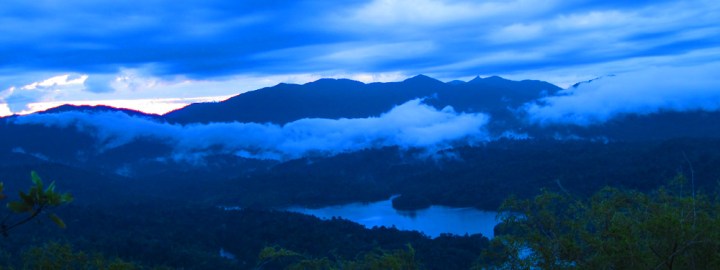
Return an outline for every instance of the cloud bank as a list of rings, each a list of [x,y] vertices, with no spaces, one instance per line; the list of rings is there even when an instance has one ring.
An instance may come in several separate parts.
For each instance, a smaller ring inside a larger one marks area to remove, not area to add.
[[[224,96],[289,81],[288,76],[350,77],[338,74],[395,74],[408,75],[425,74],[443,80],[470,79],[476,76],[499,75],[508,78],[545,80],[558,85],[566,85],[604,75],[640,70],[655,64],[667,66],[699,65],[720,60],[720,1],[706,0],[669,1],[580,0],[576,1],[518,0],[359,0],[337,1],[288,0],[268,1],[191,0],[182,2],[166,0],[139,1],[115,1],[101,5],[85,0],[67,0],[62,2],[6,0],[0,10],[0,84],[0,113],[31,111],[30,103],[63,101],[112,100]],[[25,86],[68,74],[88,76],[82,84],[20,90]]]
[[[182,1],[159,0],[138,2],[120,1],[98,5],[88,0],[67,0],[62,3],[9,0],[2,3],[0,31],[0,75],[34,72],[73,72],[85,74],[114,73],[123,68],[151,67],[153,75],[162,76],[182,75],[191,78],[212,78],[241,74],[273,75],[338,71],[348,73],[402,72],[412,74],[420,73],[447,78],[493,74],[502,75],[536,70],[538,66],[560,68],[573,65],[599,64],[622,58],[641,58],[646,56],[673,55],[690,51],[718,47],[720,4],[712,0],[660,1],[556,1],[534,0],[483,1],[463,0],[360,0],[320,2],[307,0],[263,1]],[[347,64],[358,61],[358,56],[385,56],[355,65]],[[91,91],[107,91],[103,82],[90,86]],[[511,57],[525,52],[536,57],[521,59]]]
[[[625,114],[634,114],[645,115],[663,111],[681,111],[700,110],[713,111],[720,110],[720,77],[717,72],[720,68],[720,62],[705,65],[684,67],[655,67],[640,71],[629,72],[613,76],[604,77],[561,91],[558,95],[542,98],[538,102],[526,105],[525,109],[530,120],[535,123],[546,124],[558,123],[565,124],[575,124],[585,126],[604,122],[614,117]]]
[[[457,113],[450,107],[439,110],[427,105],[417,98],[398,106],[377,117],[349,119],[302,119],[282,126],[271,124],[247,123],[216,123],[183,125],[166,123],[140,117],[134,117],[118,112],[89,113],[85,112],[66,112],[51,114],[35,114],[24,116],[11,120],[16,125],[41,125],[66,128],[71,127],[93,134],[100,149],[105,150],[127,144],[140,138],[156,139],[174,147],[173,159],[179,160],[188,159],[209,154],[233,154],[241,157],[262,159],[285,160],[311,155],[328,155],[389,146],[397,146],[404,149],[419,148],[435,151],[451,147],[457,142],[470,143],[488,140],[488,136],[484,128],[490,117],[479,113]]]

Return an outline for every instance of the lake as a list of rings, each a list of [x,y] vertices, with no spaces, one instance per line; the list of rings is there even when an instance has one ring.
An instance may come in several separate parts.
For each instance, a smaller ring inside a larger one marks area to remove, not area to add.
[[[427,209],[412,211],[400,211],[392,208],[392,198],[388,200],[370,203],[355,203],[314,209],[301,207],[291,207],[286,210],[315,216],[325,220],[334,217],[340,217],[363,225],[368,228],[384,226],[389,227],[393,226],[401,230],[414,230],[419,231],[433,238],[438,236],[442,233],[449,233],[459,235],[480,233],[489,238],[493,237],[493,228],[497,224],[496,217],[497,212],[489,211],[483,211],[472,208],[456,208],[440,206],[432,206]]]

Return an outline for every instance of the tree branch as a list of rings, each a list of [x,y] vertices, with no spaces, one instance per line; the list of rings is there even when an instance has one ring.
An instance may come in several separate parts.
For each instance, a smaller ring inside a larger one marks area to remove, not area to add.
[[[38,216],[44,209],[46,205],[40,205],[31,215],[22,220],[21,220],[14,224],[7,226],[3,220],[2,227],[0,231],[0,232],[3,236],[7,237],[7,234],[10,230],[26,223]]]

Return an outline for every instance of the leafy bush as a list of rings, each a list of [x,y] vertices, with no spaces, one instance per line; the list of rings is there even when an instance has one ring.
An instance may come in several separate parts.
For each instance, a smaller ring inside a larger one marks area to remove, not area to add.
[[[486,251],[485,257],[502,257],[494,267],[521,269],[535,268],[554,269],[720,269],[720,219],[720,204],[717,200],[701,194],[695,194],[694,188],[686,187],[686,178],[680,174],[669,188],[663,187],[649,194],[612,188],[602,189],[589,199],[577,199],[566,193],[545,192],[531,199],[520,200],[512,198],[506,201],[501,209],[502,222],[498,229],[500,235],[493,239],[493,247]]]

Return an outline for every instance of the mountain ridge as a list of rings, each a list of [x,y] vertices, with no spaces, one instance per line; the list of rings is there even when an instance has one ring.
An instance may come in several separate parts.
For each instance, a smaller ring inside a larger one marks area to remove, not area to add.
[[[685,153],[697,171],[709,172],[698,176],[699,185],[710,186],[720,173],[716,164],[720,157],[716,149],[720,142],[720,111],[666,111],[645,115],[622,115],[600,124],[585,126],[564,123],[543,125],[529,122],[521,110],[524,105],[560,91],[559,87],[540,81],[510,81],[499,77],[477,78],[469,82],[446,83],[421,75],[398,82],[368,84],[346,79],[323,79],[304,84],[280,84],[241,94],[224,102],[193,105],[207,115],[210,123],[167,121],[168,116],[153,116],[159,121],[146,121],[144,113],[105,106],[63,106],[28,116],[17,116],[0,121],[0,171],[19,173],[35,168],[53,178],[80,177],[87,180],[71,183],[80,189],[94,178],[102,178],[113,190],[131,178],[134,190],[124,191],[129,198],[144,191],[149,198],[164,199],[168,196],[197,197],[199,192],[208,202],[247,206],[325,205],[382,199],[394,194],[414,195],[433,204],[491,209],[512,193],[528,196],[541,188],[554,187],[560,181],[568,190],[591,192],[603,185],[621,185],[641,189],[653,186],[658,179],[666,179],[688,164]],[[435,144],[412,144],[396,139],[407,135],[419,140],[453,134],[461,134]],[[384,118],[395,110],[412,108],[387,122]],[[453,121],[479,118],[489,121]],[[422,125],[406,125],[408,119]]]
[[[280,84],[240,94],[222,102],[212,103],[196,103],[163,115],[167,120],[174,123],[249,122],[283,124],[305,118],[361,118],[377,116],[409,100],[420,98],[432,97],[437,100],[429,103],[438,108],[451,106],[460,111],[471,111],[502,110],[505,106],[498,107],[494,101],[498,96],[509,95],[514,107],[538,97],[538,93],[545,91],[554,93],[562,89],[550,83],[539,81],[513,81],[495,77],[481,83],[467,83],[463,84],[445,83],[425,75],[418,75],[399,82],[375,83],[368,84],[347,79],[321,79],[304,84]]]
[[[47,114],[67,112],[75,111],[96,113],[101,112],[119,112],[124,113],[131,116],[137,116],[161,119],[162,115],[143,112],[138,110],[123,108],[116,107],[105,105],[80,105],[64,104],[57,107],[50,108],[46,110],[35,112],[38,114]]]

